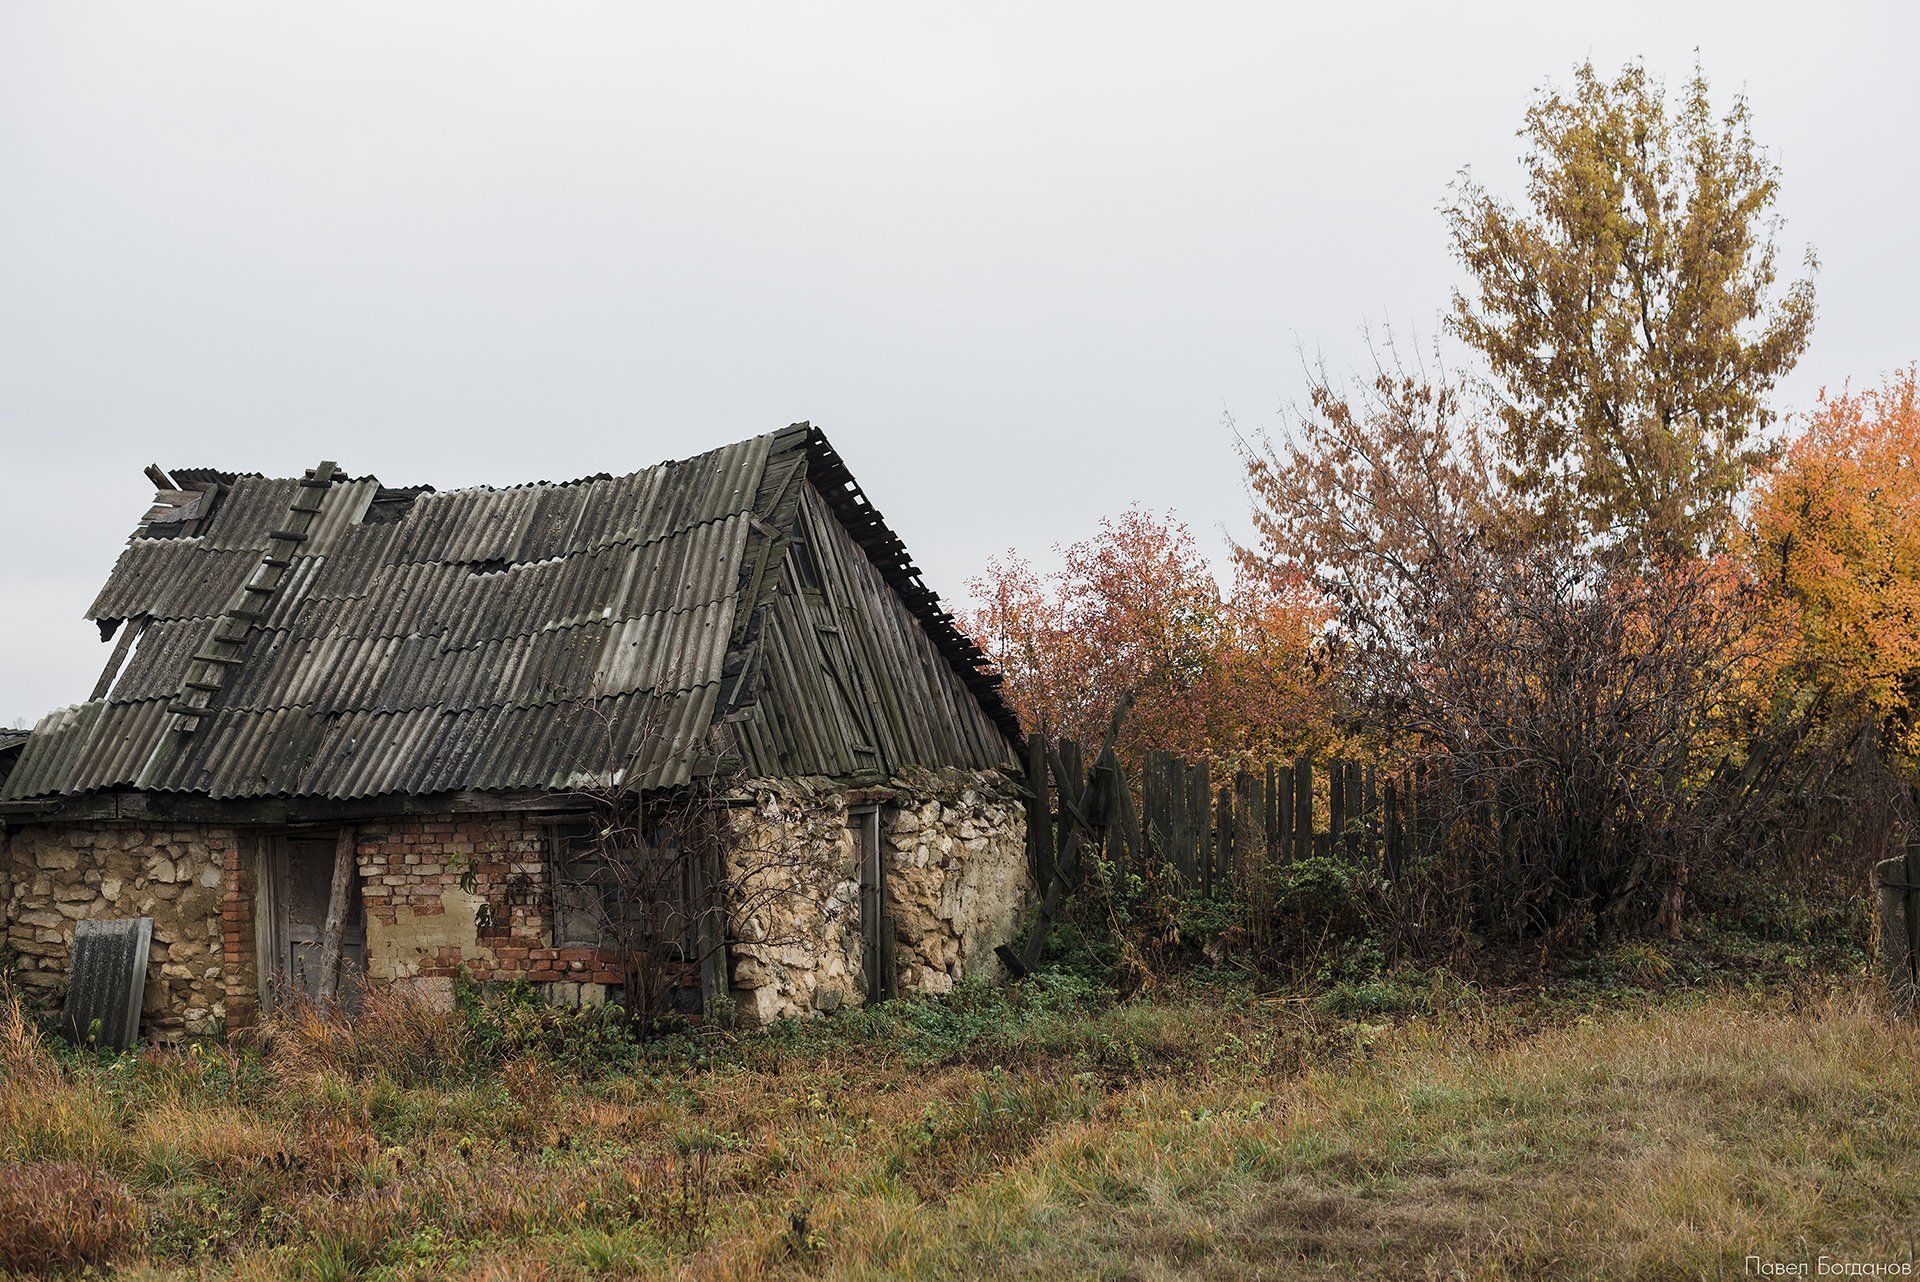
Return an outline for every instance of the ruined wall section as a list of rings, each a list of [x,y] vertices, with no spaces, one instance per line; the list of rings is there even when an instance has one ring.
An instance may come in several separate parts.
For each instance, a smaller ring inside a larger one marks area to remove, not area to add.
[[[0,933],[23,987],[55,1002],[66,981],[76,920],[151,916],[154,926],[141,1035],[165,1041],[248,1026],[260,1012],[257,907],[259,879],[269,838],[259,831],[203,825],[158,826],[100,822],[83,824],[45,823],[16,827],[0,838]],[[356,857],[366,918],[369,975],[397,982],[436,1003],[449,1003],[461,966],[477,981],[524,979],[565,1000],[594,1000],[621,977],[593,948],[554,947],[547,901],[547,826],[535,816],[482,815],[363,823],[356,828]]]
[[[769,781],[741,788],[724,814],[732,996],[743,1024],[826,1012],[865,1001],[857,843],[848,818],[856,806],[878,806],[901,994],[943,993],[965,975],[996,972],[995,945],[1012,939],[1030,892],[1024,849],[1024,811],[1014,786],[996,772],[953,771],[901,774],[883,788],[852,791],[826,781]],[[258,831],[215,826],[103,823],[22,825],[0,837],[0,935],[25,987],[53,999],[67,980],[74,921],[147,915],[155,921],[142,1035],[167,1041],[247,1026],[260,1011],[258,885],[270,837]],[[550,906],[549,821],[536,815],[500,814],[372,821],[356,826],[355,853],[366,919],[368,974],[448,1004],[461,970],[478,982],[524,979],[560,1001],[596,1001],[623,980],[616,959],[593,948],[555,946]]]
[[[549,823],[536,815],[500,814],[383,821],[356,829],[356,851],[366,915],[368,975],[411,990],[433,1005],[450,1006],[460,969],[476,982],[525,980],[564,1000],[596,1000],[622,979],[614,960],[589,947],[559,947],[554,944],[547,860],[551,838]]]
[[[731,994],[740,1024],[759,1028],[779,1018],[823,1013],[865,1000],[859,917],[860,884],[854,836],[849,825],[848,794],[825,781],[769,779],[740,790],[750,800],[727,811],[722,875],[729,911]]]

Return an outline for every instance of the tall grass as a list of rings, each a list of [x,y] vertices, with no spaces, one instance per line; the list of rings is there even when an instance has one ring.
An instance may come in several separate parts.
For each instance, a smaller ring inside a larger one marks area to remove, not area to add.
[[[13,1270],[111,1263],[139,1278],[478,1280],[560,1282],[602,1277],[1358,1277],[1712,1276],[1751,1250],[1774,1257],[1894,1251],[1920,1202],[1920,1037],[1842,987],[1821,997],[1728,991],[1578,1004],[1407,979],[1419,1001],[1269,995],[1221,984],[1110,1006],[1077,989],[967,990],[950,1002],[892,1005],[767,1035],[660,1042],[617,1062],[558,1058],[543,1046],[488,1050],[469,1015],[378,1004],[358,1026],[289,1013],[254,1051],[203,1047],[112,1056],[57,1048],[0,998],[0,1183],[39,1188],[42,1204],[103,1208],[68,1219],[101,1228],[103,1246],[71,1242],[8,1258]],[[0,1207],[0,1219],[44,1234],[55,1221]],[[115,1228],[117,1207],[145,1206],[139,1229]]]

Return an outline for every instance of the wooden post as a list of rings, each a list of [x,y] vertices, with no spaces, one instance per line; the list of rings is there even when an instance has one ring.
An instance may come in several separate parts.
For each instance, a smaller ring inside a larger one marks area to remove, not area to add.
[[[1905,934],[1907,946],[1908,980],[1911,988],[1920,988],[1920,901],[1916,900],[1915,887],[1920,885],[1920,842],[1910,836],[1904,855],[1904,880],[1906,884],[1903,903]]]
[[[1368,765],[1362,768],[1362,805],[1364,828],[1362,837],[1366,862],[1368,868],[1377,868],[1379,864],[1379,846],[1381,826],[1376,772],[1374,766]]]
[[[1914,892],[1910,872],[1913,851],[1910,846],[1907,855],[1885,859],[1875,865],[1879,913],[1879,962],[1891,999],[1903,1010],[1912,1008],[1915,997],[1915,958],[1909,924],[1913,916]]]
[[[1210,871],[1217,866],[1226,866],[1234,861],[1234,846],[1236,838],[1234,819],[1234,782],[1230,777],[1219,786],[1216,811],[1216,831],[1213,857],[1203,864],[1203,877],[1210,879]]]
[[[1030,793],[1027,803],[1028,835],[1030,871],[1036,886],[1043,888],[1050,883],[1054,868],[1054,833],[1047,759],[1047,740],[1042,734],[1029,735],[1027,746],[1027,783]]]
[[[1348,809],[1350,800],[1347,793],[1348,763],[1337,759],[1329,763],[1329,819],[1330,853],[1337,857],[1346,853]]]
[[[1403,854],[1403,833],[1399,793],[1395,780],[1389,779],[1383,784],[1382,795],[1384,810],[1383,820],[1384,872],[1389,883],[1398,881]]]
[[[328,908],[324,929],[316,998],[323,1005],[333,1002],[338,994],[340,962],[349,903],[349,895],[356,872],[356,829],[346,826],[337,834]]]
[[[1279,848],[1281,828],[1278,820],[1279,800],[1277,785],[1278,770],[1274,763],[1268,763],[1264,770],[1264,789],[1263,844],[1265,863],[1270,866],[1280,860]]]
[[[1276,811],[1276,856],[1283,861],[1289,861],[1295,857],[1293,842],[1293,772],[1290,766],[1280,765],[1275,768],[1273,788]]]
[[[1264,777],[1243,771],[1236,776],[1236,830],[1232,864],[1221,862],[1217,881],[1224,887],[1249,887],[1257,876],[1264,884],[1267,863],[1264,827],[1266,810]]]
[[[1056,743],[1056,755],[1051,762],[1057,799],[1056,830],[1060,835],[1056,856],[1056,872],[1065,868],[1065,835],[1074,821],[1074,814],[1082,808],[1085,799],[1086,785],[1082,745],[1076,740],[1061,738]],[[1073,874],[1080,872],[1081,862],[1075,862]]]
[[[1200,864],[1212,857],[1213,785],[1208,776],[1207,762],[1200,762],[1194,769],[1188,795],[1194,797],[1194,837],[1181,852],[1181,884],[1190,889],[1200,876]]]
[[[1157,800],[1163,811],[1155,829],[1159,842],[1156,867],[1170,867],[1178,857],[1177,852],[1191,847],[1192,839],[1190,816],[1190,772],[1185,763],[1169,754],[1164,759],[1164,771],[1157,793]]]
[[[1133,804],[1129,782],[1114,752],[1109,749],[1104,759],[1110,780],[1111,791],[1108,801],[1110,811],[1109,822],[1117,832],[1118,843],[1110,843],[1115,885],[1124,887],[1129,868],[1142,866],[1142,829]]]
[[[1173,774],[1173,762],[1170,754],[1157,750],[1150,750],[1143,756],[1141,780],[1143,835],[1142,848],[1149,853],[1143,861],[1143,867],[1148,864],[1164,864],[1173,845],[1174,811],[1170,786]]]
[[[1294,795],[1294,853],[1296,859],[1310,858],[1315,853],[1313,836],[1314,826],[1313,768],[1310,758],[1303,756],[1296,760],[1293,773]]]

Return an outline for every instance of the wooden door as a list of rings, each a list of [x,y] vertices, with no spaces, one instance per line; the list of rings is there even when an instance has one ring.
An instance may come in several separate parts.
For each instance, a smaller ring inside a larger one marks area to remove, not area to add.
[[[302,832],[273,839],[269,872],[273,918],[273,988],[275,995],[313,1000],[318,996],[320,960],[331,891],[337,836],[334,832]],[[349,883],[348,908],[342,940],[338,994],[341,1005],[350,1011],[358,1008],[366,964],[366,931],[358,871]]]
[[[879,833],[879,811],[870,808],[851,812],[849,816],[860,874],[861,896],[862,965],[866,980],[868,1003],[875,1003],[897,996],[896,952],[891,910],[888,902],[885,865]]]

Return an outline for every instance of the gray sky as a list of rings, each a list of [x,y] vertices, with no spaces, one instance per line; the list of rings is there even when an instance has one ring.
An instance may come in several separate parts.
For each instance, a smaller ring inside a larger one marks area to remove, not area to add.
[[[0,437],[8,477],[0,517],[0,726],[85,697],[106,653],[81,615],[150,496],[144,463],[293,474],[325,457],[392,483],[499,484],[632,469],[807,418],[826,430],[941,592],[954,600],[989,555],[1011,545],[1040,555],[1135,501],[1179,511],[1214,549],[1246,520],[1224,410],[1259,428],[1302,391],[1302,348],[1347,369],[1364,361],[1363,324],[1431,334],[1455,276],[1437,206],[1462,165],[1499,187],[1517,186],[1515,131],[1532,89],[1590,55],[1607,71],[1636,56],[1677,84],[1699,50],[1719,97],[1746,90],[1760,136],[1784,166],[1787,263],[1810,241],[1823,258],[1816,341],[1782,400],[1804,409],[1820,385],[1868,381],[1919,356],[1915,50],[1920,27],[1911,4],[1066,5],[126,4],[0,0]]]

